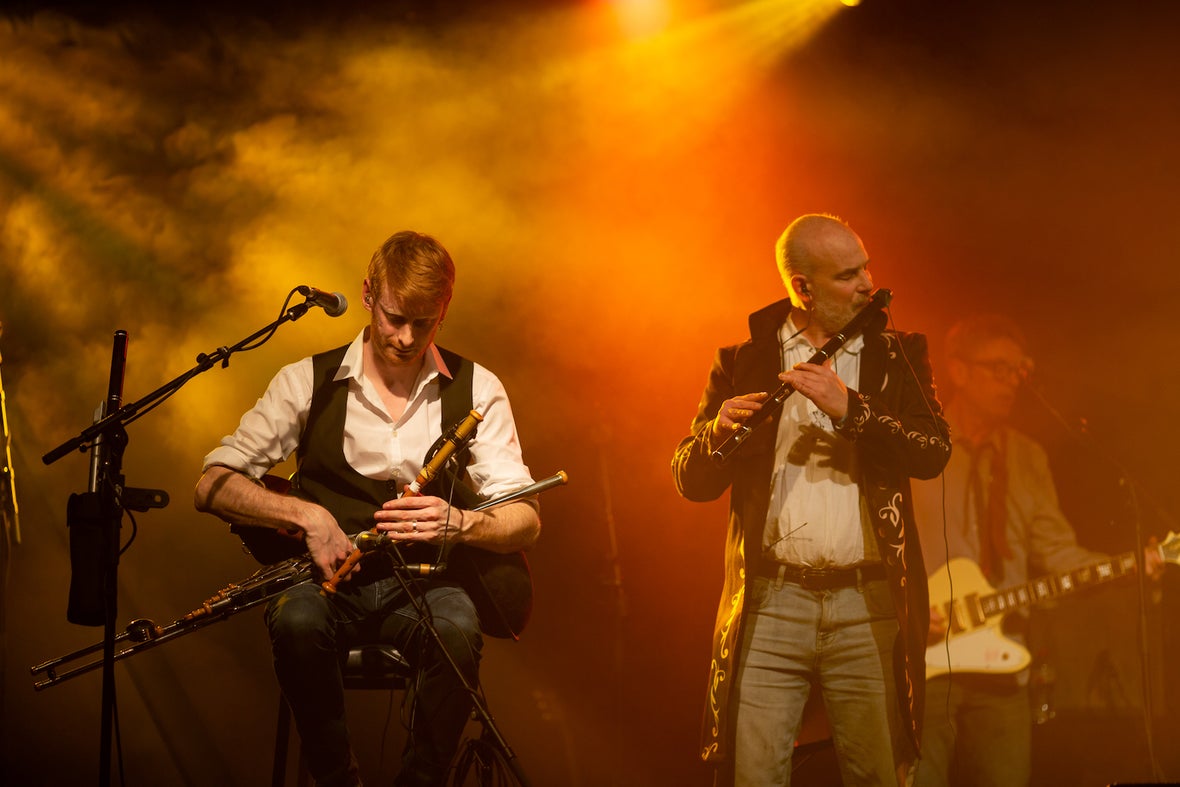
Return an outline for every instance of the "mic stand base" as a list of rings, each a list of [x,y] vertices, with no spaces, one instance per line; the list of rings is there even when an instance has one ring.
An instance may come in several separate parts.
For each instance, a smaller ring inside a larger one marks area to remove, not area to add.
[[[395,576],[418,613],[420,625],[460,682],[462,689],[472,698],[474,715],[483,727],[483,732],[479,740],[468,742],[469,746],[490,746],[495,750],[502,761],[507,764],[519,787],[531,787],[513,751],[500,731],[476,688],[470,684],[444,643],[433,622],[424,589],[416,587],[406,578],[407,570],[394,571]],[[406,570],[407,565],[397,550],[392,550],[396,566]]]

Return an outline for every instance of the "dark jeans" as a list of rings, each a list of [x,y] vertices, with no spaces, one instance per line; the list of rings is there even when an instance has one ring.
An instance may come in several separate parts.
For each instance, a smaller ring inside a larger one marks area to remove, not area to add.
[[[396,785],[442,785],[473,704],[455,673],[422,625],[417,611],[395,577],[360,586],[344,583],[336,594],[328,596],[314,583],[296,586],[270,602],[266,615],[279,684],[292,710],[311,774],[321,787],[358,784],[358,769],[352,753],[346,724],[340,655],[348,647],[370,643],[392,644],[419,673],[412,690],[411,728]],[[474,606],[466,592],[454,585],[426,581],[426,596],[432,622],[466,680],[476,686],[482,639]]]
[[[1031,715],[1027,688],[1019,684],[1015,675],[985,675],[965,673],[951,676],[941,676],[927,681],[925,726],[922,741],[922,753],[915,772],[915,787],[944,787],[948,785],[971,785],[975,787],[1021,787],[1029,784],[1031,768]]]

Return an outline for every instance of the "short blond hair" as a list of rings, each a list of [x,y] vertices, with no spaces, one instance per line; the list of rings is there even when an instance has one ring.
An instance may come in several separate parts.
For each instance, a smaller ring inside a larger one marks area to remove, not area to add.
[[[388,238],[373,254],[366,274],[374,300],[379,300],[388,286],[403,308],[412,311],[425,311],[438,306],[446,306],[451,301],[455,279],[455,269],[453,261],[446,249],[434,237],[413,231],[401,231]]]

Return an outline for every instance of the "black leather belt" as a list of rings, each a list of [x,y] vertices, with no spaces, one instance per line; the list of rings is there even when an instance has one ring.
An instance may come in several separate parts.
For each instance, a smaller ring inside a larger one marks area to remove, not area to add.
[[[864,582],[885,579],[886,574],[884,563],[873,563],[844,568],[817,568],[787,564],[764,563],[761,573],[764,577],[775,579],[781,576],[783,581],[793,583],[807,590],[829,590],[857,586]]]

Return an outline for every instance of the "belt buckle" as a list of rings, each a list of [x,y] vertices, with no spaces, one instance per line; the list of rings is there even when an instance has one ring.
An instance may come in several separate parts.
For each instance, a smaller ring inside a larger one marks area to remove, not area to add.
[[[825,570],[803,565],[799,575],[799,583],[800,587],[806,590],[820,590],[824,589],[824,584]]]

